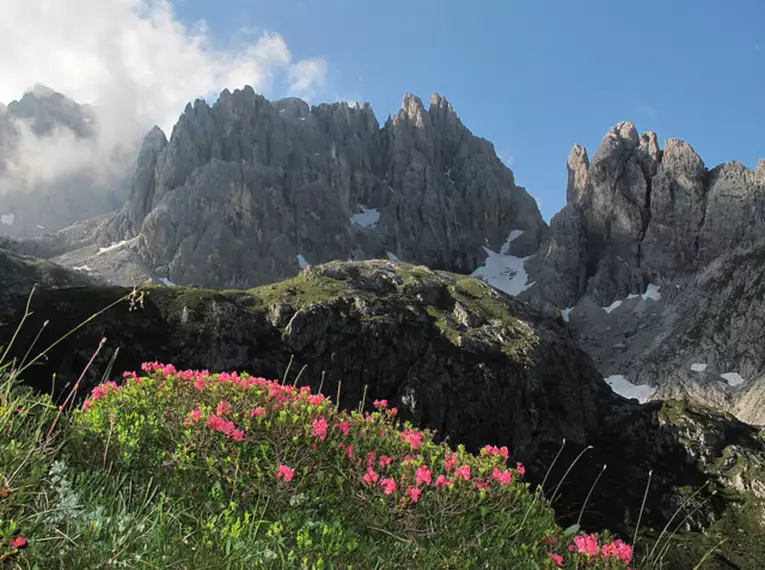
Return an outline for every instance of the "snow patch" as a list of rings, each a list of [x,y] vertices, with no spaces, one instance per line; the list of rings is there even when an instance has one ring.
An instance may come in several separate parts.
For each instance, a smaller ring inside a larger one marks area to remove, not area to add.
[[[106,247],[100,248],[97,254],[98,255],[111,251],[118,249],[128,244],[135,242],[139,238],[137,237],[131,239],[122,241],[117,243],[113,242],[110,246]]]
[[[310,267],[310,265],[306,260],[302,254],[297,254],[297,259],[300,269],[304,269]]]
[[[571,308],[562,309],[561,312],[562,317],[565,323],[566,322],[570,322],[570,313],[572,312],[573,308],[574,307],[569,307]]]
[[[505,255],[509,250],[510,244],[516,239],[523,235],[526,232],[522,230],[512,230],[509,235],[506,241],[502,246],[500,250],[500,254]]]
[[[691,370],[695,372],[703,372],[707,369],[707,364],[701,363],[695,363],[691,365]]]
[[[39,229],[44,230],[46,229],[46,227],[38,224],[36,227]]]
[[[374,226],[378,223],[380,216],[379,210],[366,207],[362,205],[360,207],[363,212],[351,215],[350,221],[355,224],[365,228]]]
[[[649,298],[657,301],[661,300],[661,295],[659,291],[660,286],[652,284],[648,284],[646,291],[642,296],[644,300]]]
[[[11,213],[9,214],[0,215],[0,223],[7,225],[13,225],[15,218],[15,213]]]
[[[655,388],[645,385],[636,385],[630,382],[622,375],[613,375],[604,379],[609,385],[614,392],[626,398],[636,398],[640,403],[644,403],[656,392]]]
[[[721,374],[721,377],[725,379],[727,383],[731,386],[737,386],[741,384],[745,381],[743,377],[741,377],[738,373],[734,372],[727,373]]]
[[[90,266],[86,265],[84,265],[80,266],[72,267],[72,269],[76,271],[89,272],[93,272],[93,270]]]
[[[159,278],[160,283],[161,282],[166,286],[176,286],[176,284],[172,282],[167,278],[163,277]]]
[[[484,246],[483,248],[487,255],[483,265],[474,271],[471,276],[482,280],[494,287],[509,294],[516,296],[534,285],[534,281],[530,283],[524,265],[527,258],[521,258],[506,254],[512,241],[524,233],[520,230],[512,230],[507,240],[498,253],[491,250]]]
[[[647,285],[646,292],[641,295],[635,294],[630,294],[624,299],[615,301],[610,305],[606,307],[601,307],[608,313],[610,313],[621,305],[626,300],[631,300],[639,297],[643,299],[643,300],[650,299],[657,301],[661,300],[661,293],[659,292],[660,286],[652,284]]]
[[[390,261],[400,261],[400,259],[393,253],[389,251],[386,251],[387,256]]]

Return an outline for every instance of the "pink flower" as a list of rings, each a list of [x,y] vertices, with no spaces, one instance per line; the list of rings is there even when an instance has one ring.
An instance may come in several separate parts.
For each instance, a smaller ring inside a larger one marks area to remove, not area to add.
[[[434,486],[435,484],[436,488],[445,483],[446,479],[444,475],[440,475],[436,478]]]
[[[593,533],[588,535],[581,535],[574,537],[575,548],[578,553],[587,555],[589,557],[597,555],[599,550],[597,538]]]
[[[516,471],[520,477],[524,476],[526,472],[525,468],[519,461],[516,465]]]
[[[421,466],[416,470],[415,477],[415,483],[418,485],[422,485],[423,483],[428,486],[431,485],[432,480],[431,477],[431,473],[427,466]]]
[[[386,495],[391,495],[396,489],[396,483],[394,479],[390,478],[385,478],[380,481],[380,485],[383,489],[383,490]]]
[[[412,502],[417,503],[420,497],[422,492],[421,489],[414,487],[408,487],[407,492],[408,495],[412,501]]]
[[[294,470],[285,465],[279,465],[277,469],[276,474],[277,479],[284,479],[285,482],[290,482],[293,478],[294,474]]]
[[[380,399],[373,401],[373,405],[377,408],[387,408],[388,406],[388,401],[384,399],[380,400]]]
[[[353,457],[354,449],[354,445],[351,444],[350,446],[349,444],[345,450],[345,453],[349,459]]]
[[[446,457],[444,463],[444,468],[448,473],[455,468],[457,464],[457,459],[456,455],[449,453]]]
[[[368,485],[374,485],[379,479],[379,475],[375,471],[369,468],[365,474],[361,479]]]
[[[367,453],[366,460],[366,464],[367,468],[371,468],[375,461],[375,454],[371,451]]]
[[[392,462],[392,458],[388,456],[381,456],[378,461],[379,468],[383,468],[389,466]]]
[[[410,429],[402,432],[400,436],[403,441],[408,441],[410,444],[413,450],[415,450],[421,445],[422,441],[422,432],[418,432]]]
[[[226,415],[226,414],[230,413],[231,409],[231,404],[226,401],[222,401],[217,404],[216,410],[216,414],[220,416]]]
[[[553,564],[557,567],[563,567],[563,557],[557,554],[552,553],[548,553],[547,555],[550,560],[552,560]]]
[[[251,416],[261,417],[265,417],[266,415],[266,411],[261,407],[255,407],[250,413]]]
[[[195,388],[200,391],[204,390],[205,386],[205,382],[204,377],[200,375],[196,379],[194,383]]]
[[[486,445],[481,451],[485,453],[490,456],[502,456],[506,462],[509,457],[509,449],[505,446],[499,448],[495,446]]]
[[[314,406],[317,407],[321,405],[324,400],[323,396],[319,394],[315,395],[311,395],[307,397],[307,400],[309,404]]]
[[[9,541],[11,548],[18,549],[23,548],[27,543],[27,539],[21,535],[16,537],[9,538]]]
[[[239,429],[235,429],[231,432],[230,436],[234,441],[239,442],[243,440],[244,435],[244,431]]]
[[[187,425],[191,425],[199,420],[201,416],[201,411],[197,409],[193,409],[195,410],[190,411],[188,416],[185,420],[184,423]]]
[[[398,411],[396,407],[392,408],[387,412],[392,416],[396,416]]]
[[[335,425],[334,426],[334,427],[339,429],[343,434],[344,436],[348,436],[350,431],[350,423],[347,419]]]
[[[471,476],[471,471],[469,466],[463,465],[455,470],[454,475],[459,478],[460,477],[467,481]]]
[[[312,435],[318,438],[323,441],[327,438],[327,429],[328,425],[323,416],[313,421],[312,428]]]
[[[506,486],[510,485],[512,481],[512,472],[509,470],[500,471],[499,469],[495,467],[493,472],[492,477],[500,483],[501,485]]]
[[[476,487],[480,490],[483,489],[487,491],[491,490],[488,483],[484,481],[476,480],[475,483]]]
[[[630,562],[632,555],[632,547],[628,544],[624,543],[621,539],[617,539],[609,544],[603,545],[600,556],[603,558],[613,557],[619,561],[626,563]]]

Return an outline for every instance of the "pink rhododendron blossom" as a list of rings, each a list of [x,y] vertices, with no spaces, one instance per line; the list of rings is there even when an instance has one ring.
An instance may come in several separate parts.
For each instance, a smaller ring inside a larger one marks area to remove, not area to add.
[[[383,490],[386,495],[390,495],[396,491],[396,483],[394,479],[390,478],[385,478],[380,481],[380,485],[383,489]]]
[[[457,459],[456,455],[449,453],[446,457],[444,463],[444,469],[448,472],[452,471],[456,467],[457,463]]]
[[[265,410],[261,407],[255,407],[250,413],[251,416],[260,417],[265,417],[267,414]]]
[[[516,471],[520,477],[524,476],[526,472],[525,468],[519,461],[516,465]]]
[[[222,401],[217,404],[216,410],[216,414],[220,416],[226,415],[231,412],[231,404],[226,401]]]
[[[557,554],[552,553],[548,553],[547,555],[548,557],[553,563],[556,567],[562,568],[563,566],[563,557]]]
[[[599,550],[598,541],[596,536],[592,534],[587,535],[579,535],[574,538],[574,544],[569,549],[578,553],[587,555],[589,557],[598,555]]]
[[[420,497],[422,492],[421,489],[414,487],[408,487],[407,492],[407,494],[412,501],[412,502],[417,503]]]
[[[374,485],[379,479],[379,475],[375,471],[369,468],[365,474],[361,479],[368,485]]]
[[[232,439],[237,442],[241,442],[243,440],[244,436],[244,431],[239,429],[233,429],[230,435],[231,439]]]
[[[343,421],[334,425],[335,428],[339,429],[344,436],[348,436],[350,432],[350,423],[347,419]]]
[[[384,399],[378,399],[373,402],[373,405],[377,408],[387,408],[388,406],[388,401]]]
[[[424,484],[428,486],[431,485],[432,480],[431,477],[431,473],[427,466],[422,466],[418,467],[415,473],[415,482],[418,486]]]
[[[18,536],[14,537],[8,538],[11,548],[18,549],[23,548],[27,543],[27,539],[22,536]]]
[[[496,466],[493,471],[492,477],[502,485],[507,486],[511,484],[512,480],[512,472],[509,470],[500,471]]]
[[[294,474],[294,470],[285,465],[279,465],[277,469],[276,474],[277,479],[282,479],[286,482],[290,482],[293,478]]]
[[[610,557],[614,558],[619,561],[626,563],[629,563],[632,557],[632,547],[624,542],[620,539],[617,539],[609,544],[603,545],[600,555],[603,559]]]
[[[389,466],[392,462],[392,458],[384,455],[380,457],[378,461],[378,465],[382,468]]]
[[[312,435],[318,438],[323,441],[327,438],[327,429],[328,425],[324,417],[321,417],[313,421],[312,428]]]
[[[422,432],[418,432],[410,429],[411,430],[406,430],[400,434],[402,441],[408,441],[410,444],[413,450],[415,450],[421,445],[422,441]]]
[[[454,476],[458,478],[462,478],[465,480],[469,480],[471,476],[471,471],[469,466],[463,465],[455,470]]]

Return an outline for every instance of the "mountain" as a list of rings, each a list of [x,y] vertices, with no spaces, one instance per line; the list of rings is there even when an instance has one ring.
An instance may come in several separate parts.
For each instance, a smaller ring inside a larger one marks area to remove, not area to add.
[[[763,414],[752,403],[751,385],[744,381],[765,375],[765,365],[758,348],[762,332],[761,283],[763,276],[761,262],[765,249],[765,159],[753,171],[734,161],[708,170],[691,146],[677,139],[668,139],[661,150],[654,132],[639,135],[633,124],[624,121],[611,129],[590,162],[584,149],[576,144],[568,158],[567,206],[551,220],[550,237],[525,268],[536,285],[526,293],[540,302],[560,308],[575,335],[613,385],[644,398],[686,396],[703,403],[735,412],[742,420],[763,424]]]
[[[200,99],[188,105],[168,140],[157,127],[147,135],[139,154],[127,203],[100,234],[99,245],[121,244],[134,254],[133,272],[175,283],[221,288],[254,286],[295,275],[302,266],[338,259],[391,258],[469,274],[486,260],[485,247],[498,252],[511,234],[515,237],[507,253],[522,257],[533,253],[548,231],[533,198],[515,183],[512,172],[498,159],[491,144],[470,134],[445,98],[434,95],[427,110],[418,97],[405,95],[401,110],[381,127],[369,105],[351,107],[344,103],[311,107],[296,98],[270,102],[249,88],[224,92],[212,107]],[[99,266],[90,249],[61,261],[71,265]],[[126,282],[120,272],[106,276],[116,282]]]
[[[752,171],[735,161],[709,169],[689,144],[671,137],[661,146],[655,132],[639,134],[633,123],[621,122],[608,132],[590,161],[587,150],[576,144],[568,157],[567,205],[546,226],[532,198],[497,157],[491,144],[470,134],[446,99],[434,94],[427,109],[419,98],[406,94],[400,111],[380,125],[369,105],[351,107],[343,103],[310,107],[298,98],[269,101],[248,88],[223,93],[212,107],[201,99],[187,106],[169,138],[157,127],[146,135],[132,171],[128,199],[117,213],[88,219],[50,234],[13,243],[14,251],[55,261],[111,283],[129,285],[146,281],[224,289],[253,287],[295,276],[303,267],[334,260],[393,259],[473,275],[551,315],[558,315],[616,392],[643,401],[652,398],[683,397],[737,414],[742,421],[765,424],[758,405],[765,365],[757,347],[761,329],[759,252],[765,248],[765,159]]]
[[[759,569],[765,494],[761,476],[765,461],[765,444],[757,430],[721,413],[677,402],[653,402],[642,406],[614,394],[564,325],[554,318],[475,279],[404,263],[382,261],[334,262],[305,269],[292,279],[246,291],[218,291],[176,287],[151,287],[137,304],[124,300],[73,333],[48,353],[46,360],[26,371],[24,381],[45,392],[51,388],[51,373],[56,372],[55,396],[61,398],[86,367],[101,337],[108,341],[84,376],[79,400],[97,383],[114,355],[112,375],[139,368],[141,361],[172,361],[185,368],[246,371],[261,376],[286,379],[336,397],[343,408],[371,407],[375,399],[387,399],[406,421],[438,431],[438,436],[477,452],[484,444],[507,445],[514,456],[527,465],[531,484],[541,483],[559,451],[563,437],[567,441],[544,489],[550,498],[563,477],[559,498],[553,502],[562,522],[574,523],[599,472],[603,476],[589,499],[582,523],[587,528],[609,528],[631,538],[650,469],[653,475],[641,527],[654,539],[679,507],[680,535],[670,554],[671,568],[690,569],[723,535],[729,538],[708,568]],[[21,357],[47,319],[37,344],[45,347],[94,313],[129,293],[128,289],[82,284],[61,289],[45,287],[33,296],[27,320],[11,356]],[[22,315],[27,295],[19,281],[13,309],[0,314],[9,325],[0,329],[0,344],[5,344]],[[42,275],[26,274],[27,288]]]
[[[99,125],[96,110],[89,105],[83,105],[45,86],[36,85],[20,99],[0,108],[0,236],[30,237],[61,229],[77,221],[118,209],[127,197],[125,182],[132,166],[130,149],[104,149],[99,139]]]

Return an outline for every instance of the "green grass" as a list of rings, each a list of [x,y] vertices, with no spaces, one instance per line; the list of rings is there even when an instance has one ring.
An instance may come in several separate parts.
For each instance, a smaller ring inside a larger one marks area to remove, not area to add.
[[[584,555],[588,543],[602,553],[614,547],[610,535],[583,535],[576,526],[565,530],[556,525],[551,505],[523,481],[523,467],[508,458],[506,449],[485,448],[478,456],[434,442],[432,433],[414,429],[380,401],[374,413],[337,409],[331,399],[288,384],[236,374],[183,371],[155,363],[145,363],[144,372],[98,386],[82,408],[55,407],[48,396],[34,394],[20,382],[26,363],[3,362],[0,354],[0,569],[154,568],[159,569],[267,568],[282,569],[520,569],[553,568],[559,555],[565,568],[625,569],[626,563],[612,556]],[[121,300],[140,305],[140,297],[134,292]],[[470,295],[469,282],[461,294]]]

